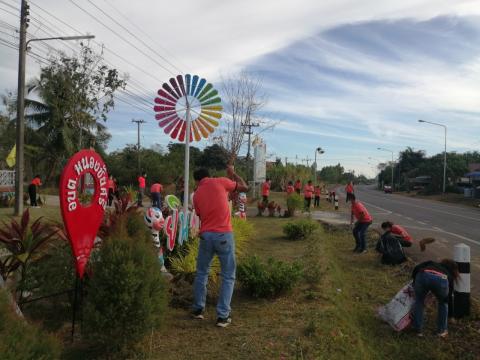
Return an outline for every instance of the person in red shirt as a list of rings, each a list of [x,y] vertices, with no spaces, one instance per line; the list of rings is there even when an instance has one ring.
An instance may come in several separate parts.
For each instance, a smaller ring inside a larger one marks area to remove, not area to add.
[[[350,181],[345,188],[346,194],[346,203],[351,200],[352,195],[354,195],[354,188],[353,183],[354,182]]]
[[[381,224],[381,226],[384,231],[384,233],[390,233],[397,236],[401,238],[400,244],[404,247],[411,247],[412,243],[413,243],[413,239],[410,235],[402,226],[394,224],[390,221],[386,221]]]
[[[107,180],[108,190],[108,206],[112,206],[114,196],[115,192],[115,183],[114,179],[112,175],[110,175],[108,181]]]
[[[365,206],[361,202],[357,201],[355,196],[353,193],[350,199],[351,203],[351,225],[353,225],[356,218],[355,224],[353,228],[353,235],[355,239],[356,245],[353,251],[356,253],[367,253],[366,245],[366,233],[369,227],[373,221],[373,217],[369,213]]]
[[[286,189],[287,196],[291,194],[295,191],[293,184],[293,182],[291,181],[289,181],[287,186]]]
[[[200,238],[194,286],[194,302],[192,308],[192,316],[196,319],[203,319],[206,300],[206,290],[210,266],[213,258],[216,254],[220,260],[222,281],[217,306],[217,327],[227,327],[231,322],[230,314],[231,310],[230,304],[234,288],[236,267],[235,252],[235,246],[231,221],[231,212],[228,201],[230,192],[248,192],[248,187],[244,180],[234,172],[233,166],[227,166],[227,172],[228,178],[211,178],[207,169],[203,168],[196,170],[193,176],[197,186],[196,190],[193,196],[193,202],[196,214],[200,217]]]
[[[37,200],[37,187],[42,185],[40,175],[35,175],[28,188],[28,191],[30,199],[30,203],[31,207],[38,207]]]
[[[161,193],[163,190],[163,186],[158,182],[153,184],[152,184],[150,188],[150,192],[152,201],[152,207],[155,207],[161,210],[162,209],[161,198]]]
[[[314,207],[318,207],[320,206],[320,202],[321,190],[320,186],[316,185],[318,186],[315,186],[314,195],[315,195],[314,202]]]
[[[305,208],[306,211],[310,211],[311,201],[313,196],[314,190],[314,188],[312,184],[312,181],[308,181],[308,182],[305,186],[303,192],[304,192]]]
[[[139,175],[137,181],[138,179],[138,206],[141,207],[143,206],[143,199],[145,192],[146,184],[146,180],[147,174],[144,172]]]
[[[298,193],[296,194],[300,194],[301,193],[302,185],[302,184],[300,180],[301,179],[297,179],[294,186],[295,190]]]
[[[266,181],[262,184],[262,195],[263,203],[266,205],[268,205],[268,199],[270,191],[271,183],[270,179],[266,177]]]

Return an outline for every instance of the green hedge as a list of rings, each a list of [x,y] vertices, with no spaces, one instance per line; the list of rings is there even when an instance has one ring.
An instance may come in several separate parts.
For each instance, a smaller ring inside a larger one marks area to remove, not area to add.
[[[58,340],[52,336],[29,324],[23,319],[18,316],[12,308],[5,290],[0,289],[0,358],[3,360],[44,360],[59,359],[61,352],[61,346]]]
[[[283,226],[283,231],[287,238],[291,240],[298,240],[305,239],[311,236],[315,230],[319,227],[319,224],[315,221],[308,219],[300,219],[302,220],[297,220],[293,222],[288,223]]]
[[[296,262],[290,264],[270,258],[264,263],[256,256],[250,256],[239,265],[237,271],[238,278],[244,288],[251,296],[258,297],[275,297],[291,290],[301,277],[302,273],[302,269],[300,264]]]
[[[99,345],[108,353],[119,353],[127,357],[133,353],[142,350],[135,347],[149,333],[160,325],[167,306],[166,287],[157,257],[148,243],[128,238],[110,238],[105,240],[98,254],[98,260],[92,263],[92,277],[86,287],[83,330],[86,338]]]

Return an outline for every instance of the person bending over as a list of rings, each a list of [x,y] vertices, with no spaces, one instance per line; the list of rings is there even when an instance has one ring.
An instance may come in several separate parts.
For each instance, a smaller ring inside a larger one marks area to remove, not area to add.
[[[353,252],[358,253],[367,253],[366,233],[369,227],[373,221],[373,217],[369,213],[365,206],[361,202],[357,201],[355,195],[352,194],[350,201],[351,201],[351,225],[353,225],[355,220],[356,220],[355,224],[353,228],[353,236],[354,236],[356,245]]]
[[[199,217],[201,223],[199,248],[197,260],[196,274],[194,282],[194,302],[192,308],[192,316],[196,319],[204,319],[204,312],[206,301],[207,284],[210,266],[214,255],[217,255],[220,261],[222,279],[217,306],[217,320],[216,325],[220,327],[227,327],[231,322],[231,309],[230,304],[234,288],[236,267],[235,246],[231,221],[231,213],[228,201],[228,195],[232,192],[248,192],[248,187],[242,178],[234,172],[233,166],[228,166],[227,171],[228,178],[211,178],[207,169],[203,168],[194,171],[194,177],[197,187],[193,197],[193,202],[196,213]]]
[[[413,317],[414,327],[419,337],[423,335],[423,326],[424,304],[427,294],[431,292],[436,297],[438,306],[437,321],[437,336],[444,338],[448,335],[448,329],[447,325],[448,319],[448,306],[449,300],[452,296],[454,283],[459,277],[458,265],[452,260],[448,259],[444,259],[439,263],[431,261],[424,262],[416,266],[412,273],[413,284],[415,292],[415,303],[413,311]]]

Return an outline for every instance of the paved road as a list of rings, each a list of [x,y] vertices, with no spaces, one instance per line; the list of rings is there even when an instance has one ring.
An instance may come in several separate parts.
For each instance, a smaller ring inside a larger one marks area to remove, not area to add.
[[[421,253],[417,248],[407,249],[407,252],[417,260],[436,259],[453,256],[453,245],[460,243],[465,243],[471,247],[472,263],[472,289],[476,294],[480,294],[480,210],[460,205],[447,204],[437,201],[418,199],[392,194],[385,194],[369,186],[358,186],[356,190],[356,196],[369,210],[374,218],[374,226],[380,228],[380,223],[386,220],[390,220],[405,227],[416,240],[426,237],[434,237],[437,241],[428,247],[426,253]]]

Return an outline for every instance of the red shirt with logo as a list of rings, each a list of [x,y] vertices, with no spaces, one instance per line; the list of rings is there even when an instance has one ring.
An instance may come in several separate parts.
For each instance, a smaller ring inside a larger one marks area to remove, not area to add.
[[[348,184],[345,189],[346,192],[349,193],[353,193],[354,191],[353,185],[349,184]]]
[[[308,198],[312,198],[314,192],[314,188],[313,185],[307,185],[309,184],[305,185],[303,192],[304,192],[304,197],[308,199]]]
[[[194,194],[193,201],[196,213],[199,217],[201,222],[200,233],[207,232],[232,232],[231,217],[231,213],[228,201],[228,197],[229,193],[236,190],[237,186],[236,182],[224,177],[219,178],[205,178],[200,181],[197,189]]]
[[[146,186],[146,181],[145,177],[141,176],[138,177],[138,182],[139,188],[143,188],[143,190]]]
[[[154,183],[154,185],[153,183],[150,189],[150,193],[159,193],[163,190],[163,186],[162,185],[158,183]]]
[[[36,177],[31,181],[31,185],[39,186],[42,185],[40,178]]]
[[[302,187],[302,185],[300,181],[296,181],[294,186],[295,188],[295,190],[300,190]]]
[[[354,216],[359,222],[364,223],[372,222],[374,218],[370,215],[368,211],[362,203],[358,201],[354,201],[356,202],[352,203],[352,207],[351,209]]]
[[[413,242],[413,238],[410,235],[402,226],[398,225],[393,225],[391,229],[391,233],[401,236],[405,241],[409,242]]]
[[[268,183],[267,181],[262,184],[262,196],[267,196],[268,198],[270,190],[270,186],[269,181]]]

